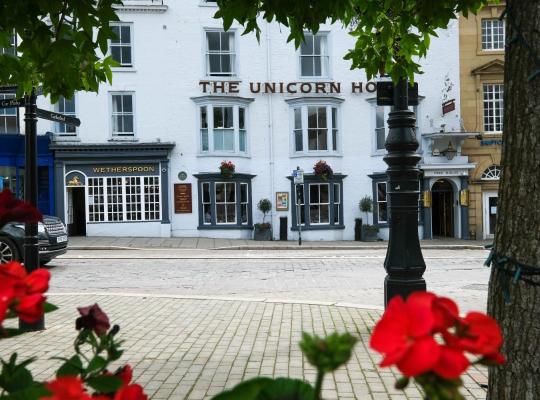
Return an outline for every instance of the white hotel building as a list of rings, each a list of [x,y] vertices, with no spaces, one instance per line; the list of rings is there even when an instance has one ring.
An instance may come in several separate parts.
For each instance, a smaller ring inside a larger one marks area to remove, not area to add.
[[[73,100],[51,105],[42,100],[38,106],[76,115],[83,123],[76,130],[41,121],[38,126],[40,133],[53,132],[55,199],[56,213],[70,225],[71,233],[93,236],[159,236],[252,238],[254,224],[263,220],[256,206],[260,199],[269,198],[274,206],[270,216],[274,238],[298,238],[295,199],[291,173],[298,166],[306,172],[302,190],[302,235],[305,240],[353,240],[355,219],[362,217],[357,203],[366,195],[373,197],[375,206],[369,222],[380,226],[379,237],[388,238],[384,151],[388,107],[376,107],[374,82],[369,83],[363,71],[353,70],[343,57],[355,41],[340,24],[324,25],[316,36],[306,34],[306,43],[298,50],[286,40],[288,33],[286,27],[261,22],[261,42],[252,34],[243,36],[239,25],[224,33],[220,21],[213,18],[216,3],[199,0],[125,0],[125,6],[118,10],[121,22],[115,24],[120,39],[110,44],[110,51],[122,66],[114,69],[113,84],[102,84],[98,93],[77,93]],[[417,108],[422,175],[421,191],[433,192],[431,208],[423,206],[418,226],[422,238],[439,235],[468,238],[466,205],[460,205],[459,195],[467,186],[468,171],[473,167],[460,152],[461,141],[470,134],[460,132],[459,61],[457,21],[433,39],[428,59],[422,62],[424,73],[418,77],[420,102]],[[326,182],[313,174],[313,164],[323,159],[333,168],[334,176]],[[218,167],[223,160],[233,161],[237,172],[231,177],[222,177]],[[443,116],[442,103],[453,98],[455,107]],[[276,194],[283,202],[276,211]]]

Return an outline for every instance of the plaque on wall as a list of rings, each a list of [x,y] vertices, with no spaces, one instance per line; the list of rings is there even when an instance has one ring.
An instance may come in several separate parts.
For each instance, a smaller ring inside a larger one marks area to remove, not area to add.
[[[185,183],[181,184],[174,184],[174,205],[176,214],[183,213],[192,213],[192,188],[191,183]]]

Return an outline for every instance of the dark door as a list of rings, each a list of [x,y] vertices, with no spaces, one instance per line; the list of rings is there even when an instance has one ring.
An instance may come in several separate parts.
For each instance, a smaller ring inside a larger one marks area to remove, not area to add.
[[[450,182],[440,179],[432,186],[432,230],[433,236],[446,237],[454,237],[454,217],[453,213],[454,207],[453,208],[454,195],[452,186]]]
[[[69,221],[68,228],[68,232],[70,236],[86,236],[86,231],[85,192],[84,187],[78,187],[76,188],[70,188],[71,192],[71,209],[72,210],[68,210],[68,217]],[[71,211],[72,214],[70,219],[69,212]]]

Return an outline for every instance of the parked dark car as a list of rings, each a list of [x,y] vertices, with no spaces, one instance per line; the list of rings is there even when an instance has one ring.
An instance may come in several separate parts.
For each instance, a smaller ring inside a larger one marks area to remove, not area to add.
[[[54,258],[67,252],[68,240],[67,231],[65,226],[59,218],[52,216],[43,216],[43,222],[38,223],[38,240],[40,265],[44,265],[50,262]],[[0,263],[4,263],[15,260],[22,261],[24,252],[24,224],[18,223],[7,223],[0,231]]]

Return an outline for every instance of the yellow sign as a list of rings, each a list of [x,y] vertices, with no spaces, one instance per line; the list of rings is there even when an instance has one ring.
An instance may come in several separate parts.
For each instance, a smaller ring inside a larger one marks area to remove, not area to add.
[[[460,191],[460,205],[468,207],[469,205],[469,199],[470,195],[469,193],[469,189],[464,189]]]
[[[74,175],[72,179],[70,179],[67,183],[68,186],[82,186],[83,184],[80,179],[80,176],[78,175]]]
[[[424,191],[423,194],[423,206],[426,208],[430,208],[432,204],[432,200],[431,191]]]
[[[92,171],[97,174],[98,173],[122,173],[151,172],[155,172],[155,166],[151,165],[128,165],[124,166],[116,166],[96,167],[92,167]]]

